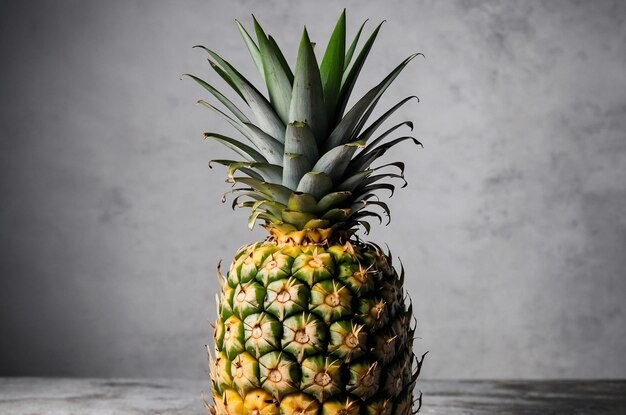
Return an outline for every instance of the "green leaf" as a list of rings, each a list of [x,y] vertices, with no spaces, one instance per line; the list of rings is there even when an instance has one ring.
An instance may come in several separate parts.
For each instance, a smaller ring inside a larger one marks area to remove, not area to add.
[[[357,220],[353,222],[362,226],[363,226],[366,235],[368,235],[369,234],[371,230],[371,226],[369,223],[369,222],[361,220]]]
[[[382,189],[391,191],[390,192],[389,198],[393,196],[395,190],[395,186],[391,184],[387,183],[376,183],[378,184],[374,184],[360,188],[356,191],[359,193],[364,193],[364,194],[368,193]]]
[[[405,162],[391,162],[393,163],[389,163],[382,165],[375,167],[377,168],[372,169],[376,171],[383,169],[387,167],[396,167],[399,171],[399,175],[404,175],[405,166]]]
[[[212,94],[216,98],[225,106],[242,122],[251,122],[246,115],[242,112],[226,97],[216,89],[212,86],[203,80],[190,74],[185,74],[182,76],[187,76],[191,78]]]
[[[243,135],[250,141],[250,133],[248,129],[245,125],[229,116],[219,109],[215,107],[209,103],[203,100],[199,100],[197,103],[202,105],[210,109],[215,112],[223,118]]]
[[[346,17],[344,8],[338,20],[331,36],[320,66],[320,73],[323,89],[324,100],[327,114],[327,119],[332,120],[334,117],[338,103],[339,96],[343,74],[345,54],[346,30]]]
[[[311,194],[299,192],[293,192],[291,195],[287,204],[287,208],[290,210],[308,213],[315,213],[317,209],[317,203],[315,199]]]
[[[217,141],[238,153],[248,161],[253,161],[268,162],[263,155],[251,147],[239,141],[229,137],[216,133],[206,132],[204,134],[205,138],[211,138]]]
[[[371,174],[373,170],[369,169],[365,169],[367,170],[358,171],[345,179],[345,180],[335,187],[338,189],[346,191],[352,191],[367,177]]]
[[[418,54],[413,54],[396,67],[387,77],[376,86],[369,91],[356,103],[339,123],[330,135],[325,145],[325,149],[331,149],[343,143],[351,141],[355,139],[357,134],[376,104],[378,100],[389,86],[409,62],[415,58]]]
[[[342,85],[339,97],[339,101],[338,110],[336,114],[337,118],[334,120],[335,122],[342,118],[344,112],[357,78],[370,51],[384,21],[376,27],[366,42],[347,72],[344,72],[344,77],[342,81]]]
[[[267,200],[259,200],[255,202],[250,206],[253,212],[257,210],[262,209],[276,217],[280,217],[283,210],[287,208],[284,204],[279,203],[275,201]]]
[[[413,137],[409,136],[401,137],[379,146],[371,150],[361,153],[354,158],[350,163],[347,170],[351,172],[358,171],[368,168],[373,161],[385,154],[388,149],[402,142],[409,140],[413,141],[414,144],[421,145],[421,143]]]
[[[268,163],[261,163],[258,162],[254,163],[250,163],[250,168],[252,168],[259,172],[263,177],[265,181],[271,183],[280,184],[282,177],[282,166],[272,164]]]
[[[241,208],[247,207],[248,208],[253,208],[255,204],[262,201],[261,200],[257,202],[253,201],[247,201],[241,202],[236,204],[236,207]],[[262,211],[266,211],[268,210],[264,210]]]
[[[288,123],[285,134],[285,153],[301,154],[307,157],[312,164],[319,158],[317,144],[313,133],[308,124],[301,122]]]
[[[235,172],[244,168],[251,169],[253,170],[262,176],[262,180],[272,183],[280,183],[282,179],[282,166],[267,163],[255,162],[243,162],[232,160],[217,159],[209,161],[209,167],[211,167],[211,163],[217,163],[228,167],[227,172],[228,177],[233,177]]]
[[[326,212],[322,217],[322,219],[328,220],[332,222],[340,222],[344,221],[348,217],[350,213],[350,209],[348,208],[335,208]]]
[[[279,223],[280,219],[266,212],[258,211],[251,213],[253,214],[249,216],[248,221],[248,225],[249,229],[253,229],[255,222],[260,219],[270,223]]]
[[[406,187],[408,184],[406,180],[403,175],[396,174],[392,173],[386,173],[384,174],[372,175],[363,180],[361,184],[362,186],[366,186],[370,184],[374,183],[385,178],[398,179],[402,180],[404,184],[400,187],[402,188]]]
[[[252,124],[245,124],[250,134],[249,138],[252,142],[265,157],[267,161],[273,164],[281,165],[283,156],[284,147],[282,143],[267,134],[258,127]]]
[[[405,125],[409,126],[410,129],[413,130],[413,123],[409,121],[405,121],[394,126],[390,128],[369,144],[359,153],[355,156],[348,167],[347,171],[350,173],[358,173],[363,168],[359,160],[362,160],[365,154],[372,151],[373,149],[389,135],[397,129]],[[388,165],[392,165],[395,163],[390,163],[385,165],[377,167],[376,169],[381,168]],[[404,163],[402,163],[400,168],[403,172],[404,167]]]
[[[225,203],[227,194],[237,194],[233,199],[231,208],[234,210],[236,206],[241,206],[242,203],[239,203],[239,199],[243,197],[248,197],[254,200],[266,200],[268,197],[250,188],[237,188],[225,193],[222,198],[222,202]]]
[[[375,197],[377,199],[375,200],[380,200],[379,196],[375,193],[360,193],[354,200],[354,202],[365,201],[369,201],[370,199]]]
[[[308,193],[312,195],[317,199],[319,199],[328,193],[329,193],[333,186],[332,180],[327,174],[320,172],[308,172],[303,176],[298,185],[296,190],[299,192]]]
[[[237,19],[235,21],[242,36],[246,45],[255,64],[264,82],[265,82],[265,76],[261,54],[259,48],[252,38],[248,33],[241,23]]]
[[[355,153],[357,149],[363,146],[363,143],[357,141],[352,143],[341,145],[330,150],[320,157],[316,164],[313,166],[312,171],[317,172],[325,172],[334,182],[339,180],[345,171],[349,164],[353,154]]]
[[[239,162],[231,160],[223,160],[218,159],[214,160],[209,160],[209,167],[212,168],[211,164],[216,163],[221,164],[227,166],[228,170],[227,176],[231,177],[235,171],[240,171],[249,176],[256,179],[260,180],[264,180],[264,177],[259,173],[249,166],[253,163],[247,162]]]
[[[289,197],[292,192],[291,190],[281,185],[264,182],[247,177],[233,177],[228,180],[234,183],[242,183],[278,202],[286,205]]]
[[[307,213],[296,211],[292,211],[287,209],[282,211],[282,219],[286,222],[291,224],[295,226],[299,229],[303,229],[306,224],[311,220],[316,218],[314,215]]]
[[[398,124],[397,124],[390,128],[366,146],[363,152],[367,152],[372,149],[389,135],[397,129],[405,125],[409,127],[411,132],[413,129],[413,123],[410,121],[405,121]]]
[[[320,212],[324,212],[336,207],[341,204],[348,200],[353,194],[349,191],[340,191],[327,194],[317,203],[317,210]]]
[[[285,153],[282,160],[283,168],[282,184],[286,187],[294,190],[297,188],[300,181],[305,174],[311,170],[311,163],[308,158],[301,154],[289,153]]]
[[[255,115],[260,128],[269,135],[280,141],[284,140],[284,133],[285,125],[280,119],[270,104],[260,92],[244,77],[235,68],[213,51],[205,47],[200,46],[218,62],[228,77],[241,93]]]
[[[209,59],[208,60],[211,67],[229,86],[247,103],[245,98],[238,86],[233,81],[229,75],[220,67],[216,63]]]
[[[259,151],[263,156],[265,160],[278,165],[282,164],[283,144],[278,141],[264,132],[258,127],[250,123],[243,124],[233,119],[215,107],[205,101],[202,100],[197,102],[216,112],[224,118],[250,141]]]
[[[303,229],[323,229],[328,228],[331,226],[331,222],[327,220],[318,219],[316,218],[317,219],[312,219],[307,222],[303,227]]]
[[[273,37],[269,34],[268,39],[270,46],[274,51],[274,53],[281,63],[282,66],[285,73],[289,77],[290,84],[293,84],[294,77],[291,69],[280,48]]]
[[[387,224],[388,225],[391,221],[391,217],[390,210],[387,203],[379,201],[366,201],[368,202],[364,202],[354,205],[351,209],[352,212],[363,211],[366,207],[371,206],[377,206],[381,208],[384,212],[388,219]]]
[[[265,180],[265,178],[254,170],[244,165],[242,165],[237,168],[237,171],[239,171],[247,175],[252,178],[263,181]]]
[[[419,99],[415,96],[410,96],[405,98],[395,105],[382,115],[367,128],[363,133],[359,135],[358,139],[366,142],[374,133],[396,110],[402,106],[411,99],[416,98],[419,103]]]
[[[368,20],[366,19],[362,24],[356,34],[348,50],[347,50],[344,62],[344,66],[343,70],[346,71],[351,61],[359,39],[363,29]]]
[[[380,224],[384,223],[383,222],[383,219],[381,215],[377,213],[370,211],[360,211],[358,212],[350,215],[348,219],[349,221],[353,221],[366,217],[374,217],[378,219]]]
[[[327,124],[326,113],[324,105],[323,92],[319,70],[313,49],[307,32],[305,27],[302,37],[297,57],[290,109],[289,122],[297,121],[306,122],[311,128],[318,143],[324,141],[327,131]]]
[[[284,68],[280,58],[276,54],[267,37],[257,20],[253,17],[260,50],[265,77],[264,78],[267,86],[271,104],[275,108],[278,115],[286,125],[289,121],[289,114],[292,89],[292,83]]]

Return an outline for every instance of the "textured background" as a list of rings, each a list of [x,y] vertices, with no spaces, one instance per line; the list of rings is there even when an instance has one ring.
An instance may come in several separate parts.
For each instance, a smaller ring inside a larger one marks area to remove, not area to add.
[[[249,25],[253,11],[293,59],[302,24],[308,24],[313,38],[324,45],[342,5],[347,6],[350,34],[364,18],[387,21],[360,80],[357,93],[371,86],[407,55],[418,50],[428,57],[413,62],[384,97],[386,105],[415,92],[422,102],[408,105],[395,119],[413,119],[424,150],[405,147],[389,156],[406,159],[409,185],[390,202],[395,218],[389,227],[377,229],[370,238],[388,244],[409,270],[407,284],[420,325],[417,351],[430,350],[423,372],[429,378],[504,378],[626,377],[626,22],[626,2],[523,1],[348,1],[62,1],[0,2],[0,170],[0,375],[153,376],[205,377],[204,345],[210,338],[208,320],[214,319],[215,267],[219,258],[228,260],[238,246],[264,236],[262,230],[247,231],[244,214],[219,203],[221,192],[227,190],[222,169],[207,170],[207,160],[229,154],[201,137],[203,130],[230,131],[226,125],[193,102],[208,95],[179,74],[192,71],[215,81],[201,52],[190,48],[197,43],[209,44],[258,81],[233,21],[237,17]]]

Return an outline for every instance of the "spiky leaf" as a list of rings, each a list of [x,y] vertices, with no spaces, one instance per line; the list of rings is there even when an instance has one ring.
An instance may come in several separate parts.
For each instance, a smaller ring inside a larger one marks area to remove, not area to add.
[[[309,172],[304,175],[300,181],[296,190],[300,192],[312,194],[317,199],[319,199],[329,192],[333,188],[333,183],[330,177],[326,173],[320,172]]]
[[[292,82],[289,76],[285,71],[282,60],[276,54],[274,49],[267,36],[256,19],[254,17],[254,24],[259,46],[264,72],[264,78],[267,86],[271,104],[275,108],[278,115],[286,125],[289,121],[289,115],[291,96]]]
[[[380,97],[410,61],[415,58],[418,54],[413,54],[406,59],[399,65],[382,81],[376,86],[366,93],[351,109],[336,127],[330,135],[325,145],[326,150],[331,149],[343,143],[348,142],[353,140],[359,132],[360,127],[365,121],[376,103]]]
[[[280,119],[268,101],[263,96],[250,82],[225,60],[221,58],[218,54],[203,46],[198,46],[206,51],[218,62],[225,73],[232,83],[236,86],[255,115],[258,123],[262,130],[279,141],[283,140],[285,124]]]
[[[289,120],[291,122],[297,121],[306,122],[311,128],[318,143],[324,139],[327,131],[327,122],[323,96],[323,90],[318,66],[311,42],[306,29],[304,29],[297,57],[291,102]]]
[[[336,112],[342,81],[345,55],[346,27],[345,8],[339,18],[331,36],[320,66],[320,73],[322,82],[324,99],[327,115],[327,119],[332,120]]]

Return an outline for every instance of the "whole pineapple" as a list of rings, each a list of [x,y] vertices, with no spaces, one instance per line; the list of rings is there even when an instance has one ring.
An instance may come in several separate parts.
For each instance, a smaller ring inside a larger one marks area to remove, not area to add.
[[[412,122],[401,122],[373,138],[377,130],[391,114],[414,96],[403,99],[365,128],[365,124],[384,91],[415,55],[410,56],[344,113],[352,88],[380,29],[380,24],[355,55],[363,24],[346,50],[345,9],[331,36],[319,67],[305,27],[293,72],[273,38],[254,20],[256,42],[238,21],[237,25],[268,90],[269,100],[223,58],[205,47],[211,66],[249,107],[257,120],[252,122],[233,102],[207,82],[189,75],[219,100],[232,116],[204,101],[198,101],[226,119],[248,142],[214,133],[204,133],[238,153],[239,160],[212,160],[228,168],[228,182],[235,184],[233,206],[251,207],[250,228],[259,220],[269,233],[267,240],[244,246],[238,251],[226,276],[218,272],[221,285],[214,336],[215,352],[209,351],[214,406],[206,405],[216,415],[358,415],[403,415],[412,413],[415,401],[413,391],[423,358],[417,359],[412,349],[414,333],[411,306],[407,304],[403,290],[404,270],[398,274],[392,265],[391,256],[374,244],[361,241],[355,233],[359,226],[370,232],[369,216],[383,221],[376,209],[390,217],[387,205],[376,197],[377,190],[395,190],[389,179],[403,179],[404,163],[398,162],[372,167],[373,163],[392,146],[407,140],[420,144],[414,137],[388,138],[398,127],[412,127]]]

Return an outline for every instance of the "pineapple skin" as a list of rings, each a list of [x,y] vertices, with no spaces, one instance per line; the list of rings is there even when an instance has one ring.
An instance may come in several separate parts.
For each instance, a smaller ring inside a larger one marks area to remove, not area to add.
[[[273,239],[239,248],[226,276],[218,272],[221,286],[218,304],[218,317],[214,331],[215,351],[209,355],[214,405],[210,409],[215,415],[360,415],[406,415],[411,413],[414,401],[413,391],[423,358],[417,359],[412,348],[415,328],[411,325],[412,311],[403,290],[404,270],[399,274],[392,265],[391,256],[372,243],[355,242],[299,245],[278,243]]]

